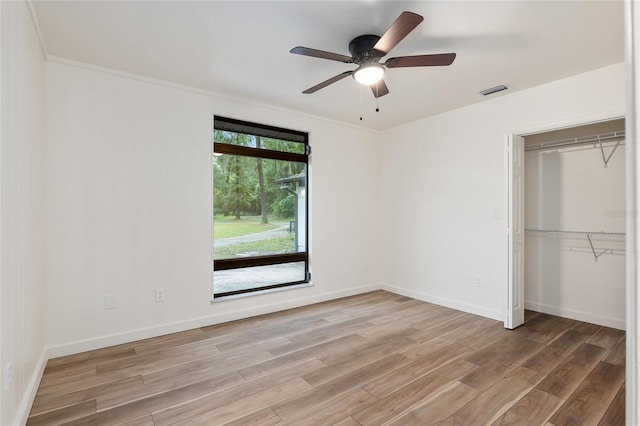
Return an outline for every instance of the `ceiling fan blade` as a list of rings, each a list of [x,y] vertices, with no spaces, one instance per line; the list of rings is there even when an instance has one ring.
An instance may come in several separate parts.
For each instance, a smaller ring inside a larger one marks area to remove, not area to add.
[[[414,29],[425,19],[420,15],[410,12],[401,12],[401,14],[391,26],[377,42],[372,49],[378,52],[383,56],[387,54]]]
[[[389,90],[384,80],[382,78],[379,82],[375,83],[370,86],[372,91],[375,98],[378,98],[388,94]]]
[[[348,56],[320,50],[298,46],[290,50],[290,53],[330,60],[342,62],[347,63],[351,63],[353,62],[352,58]]]
[[[388,59],[384,64],[387,68],[406,67],[438,66],[449,66],[456,58],[456,53],[446,53],[448,54],[443,54],[421,55],[397,57]]]
[[[342,79],[354,73],[352,72],[354,71],[346,71],[320,83],[302,92],[305,94],[310,94],[315,92],[321,89]]]

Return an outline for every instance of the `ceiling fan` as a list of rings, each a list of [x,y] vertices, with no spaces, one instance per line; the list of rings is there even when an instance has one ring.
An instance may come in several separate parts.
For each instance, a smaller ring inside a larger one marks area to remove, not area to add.
[[[358,65],[357,69],[343,72],[304,91],[303,94],[311,94],[350,75],[361,84],[370,86],[376,98],[386,95],[390,92],[383,78],[385,68],[417,67],[430,66],[449,66],[456,57],[455,53],[408,56],[389,58],[384,63],[380,63],[381,58],[385,56],[401,41],[422,22],[424,18],[417,14],[405,11],[401,13],[388,30],[381,37],[376,35],[362,35],[355,38],[349,43],[349,50],[351,57],[345,55],[299,46],[291,49],[290,53],[337,61],[345,63],[353,63]]]

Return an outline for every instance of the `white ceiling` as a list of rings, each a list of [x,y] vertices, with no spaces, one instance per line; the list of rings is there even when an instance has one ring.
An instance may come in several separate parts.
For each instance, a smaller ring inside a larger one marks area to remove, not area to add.
[[[243,99],[267,104],[376,129],[382,129],[484,100],[477,91],[504,83],[513,92],[623,61],[623,1],[389,1],[354,1],[32,1],[45,45],[49,55],[173,82]],[[391,94],[380,98],[380,112],[375,112],[376,102],[369,89],[363,90],[352,78],[346,78],[311,95],[303,95],[302,91],[343,71],[354,69],[353,65],[290,54],[288,50],[298,45],[349,55],[348,42],[360,34],[382,34],[405,9],[423,15],[425,21],[397,46],[388,57],[422,54],[455,52],[459,55],[450,67],[388,69],[385,78]]]

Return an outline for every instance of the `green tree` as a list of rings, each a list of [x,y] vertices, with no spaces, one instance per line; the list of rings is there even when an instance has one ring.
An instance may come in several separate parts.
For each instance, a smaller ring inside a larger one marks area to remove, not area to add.
[[[268,224],[267,200],[266,196],[265,187],[264,173],[263,166],[263,158],[256,158],[257,164],[257,170],[259,186],[260,207],[261,213],[261,224]],[[257,136],[256,144],[258,148],[263,148],[262,138]]]
[[[244,157],[232,155],[222,155],[215,158],[214,175],[214,194],[215,198],[214,209],[214,214],[221,213],[226,216],[233,215],[236,219],[240,219],[242,215],[251,207],[252,198],[251,194],[252,180],[250,169],[247,165],[249,159]],[[251,143],[249,136],[236,133],[215,130],[213,139],[217,142],[231,143],[235,145],[249,146]]]
[[[239,218],[243,215],[261,215],[261,223],[268,223],[268,215],[272,214],[279,218],[290,218],[294,216],[295,208],[295,197],[290,191],[296,189],[294,184],[277,182],[281,179],[304,172],[305,164],[288,161],[266,159],[229,155],[225,155],[214,157],[214,215],[222,214]],[[256,147],[273,150],[291,152],[304,152],[304,145],[276,139],[216,130],[214,134],[214,141],[236,145]]]

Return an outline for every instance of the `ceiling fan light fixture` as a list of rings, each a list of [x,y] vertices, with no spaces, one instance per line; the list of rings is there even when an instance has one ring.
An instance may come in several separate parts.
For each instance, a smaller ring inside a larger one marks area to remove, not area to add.
[[[360,84],[370,86],[380,81],[384,74],[384,69],[382,65],[376,64],[368,64],[359,67],[353,74],[355,80]]]

